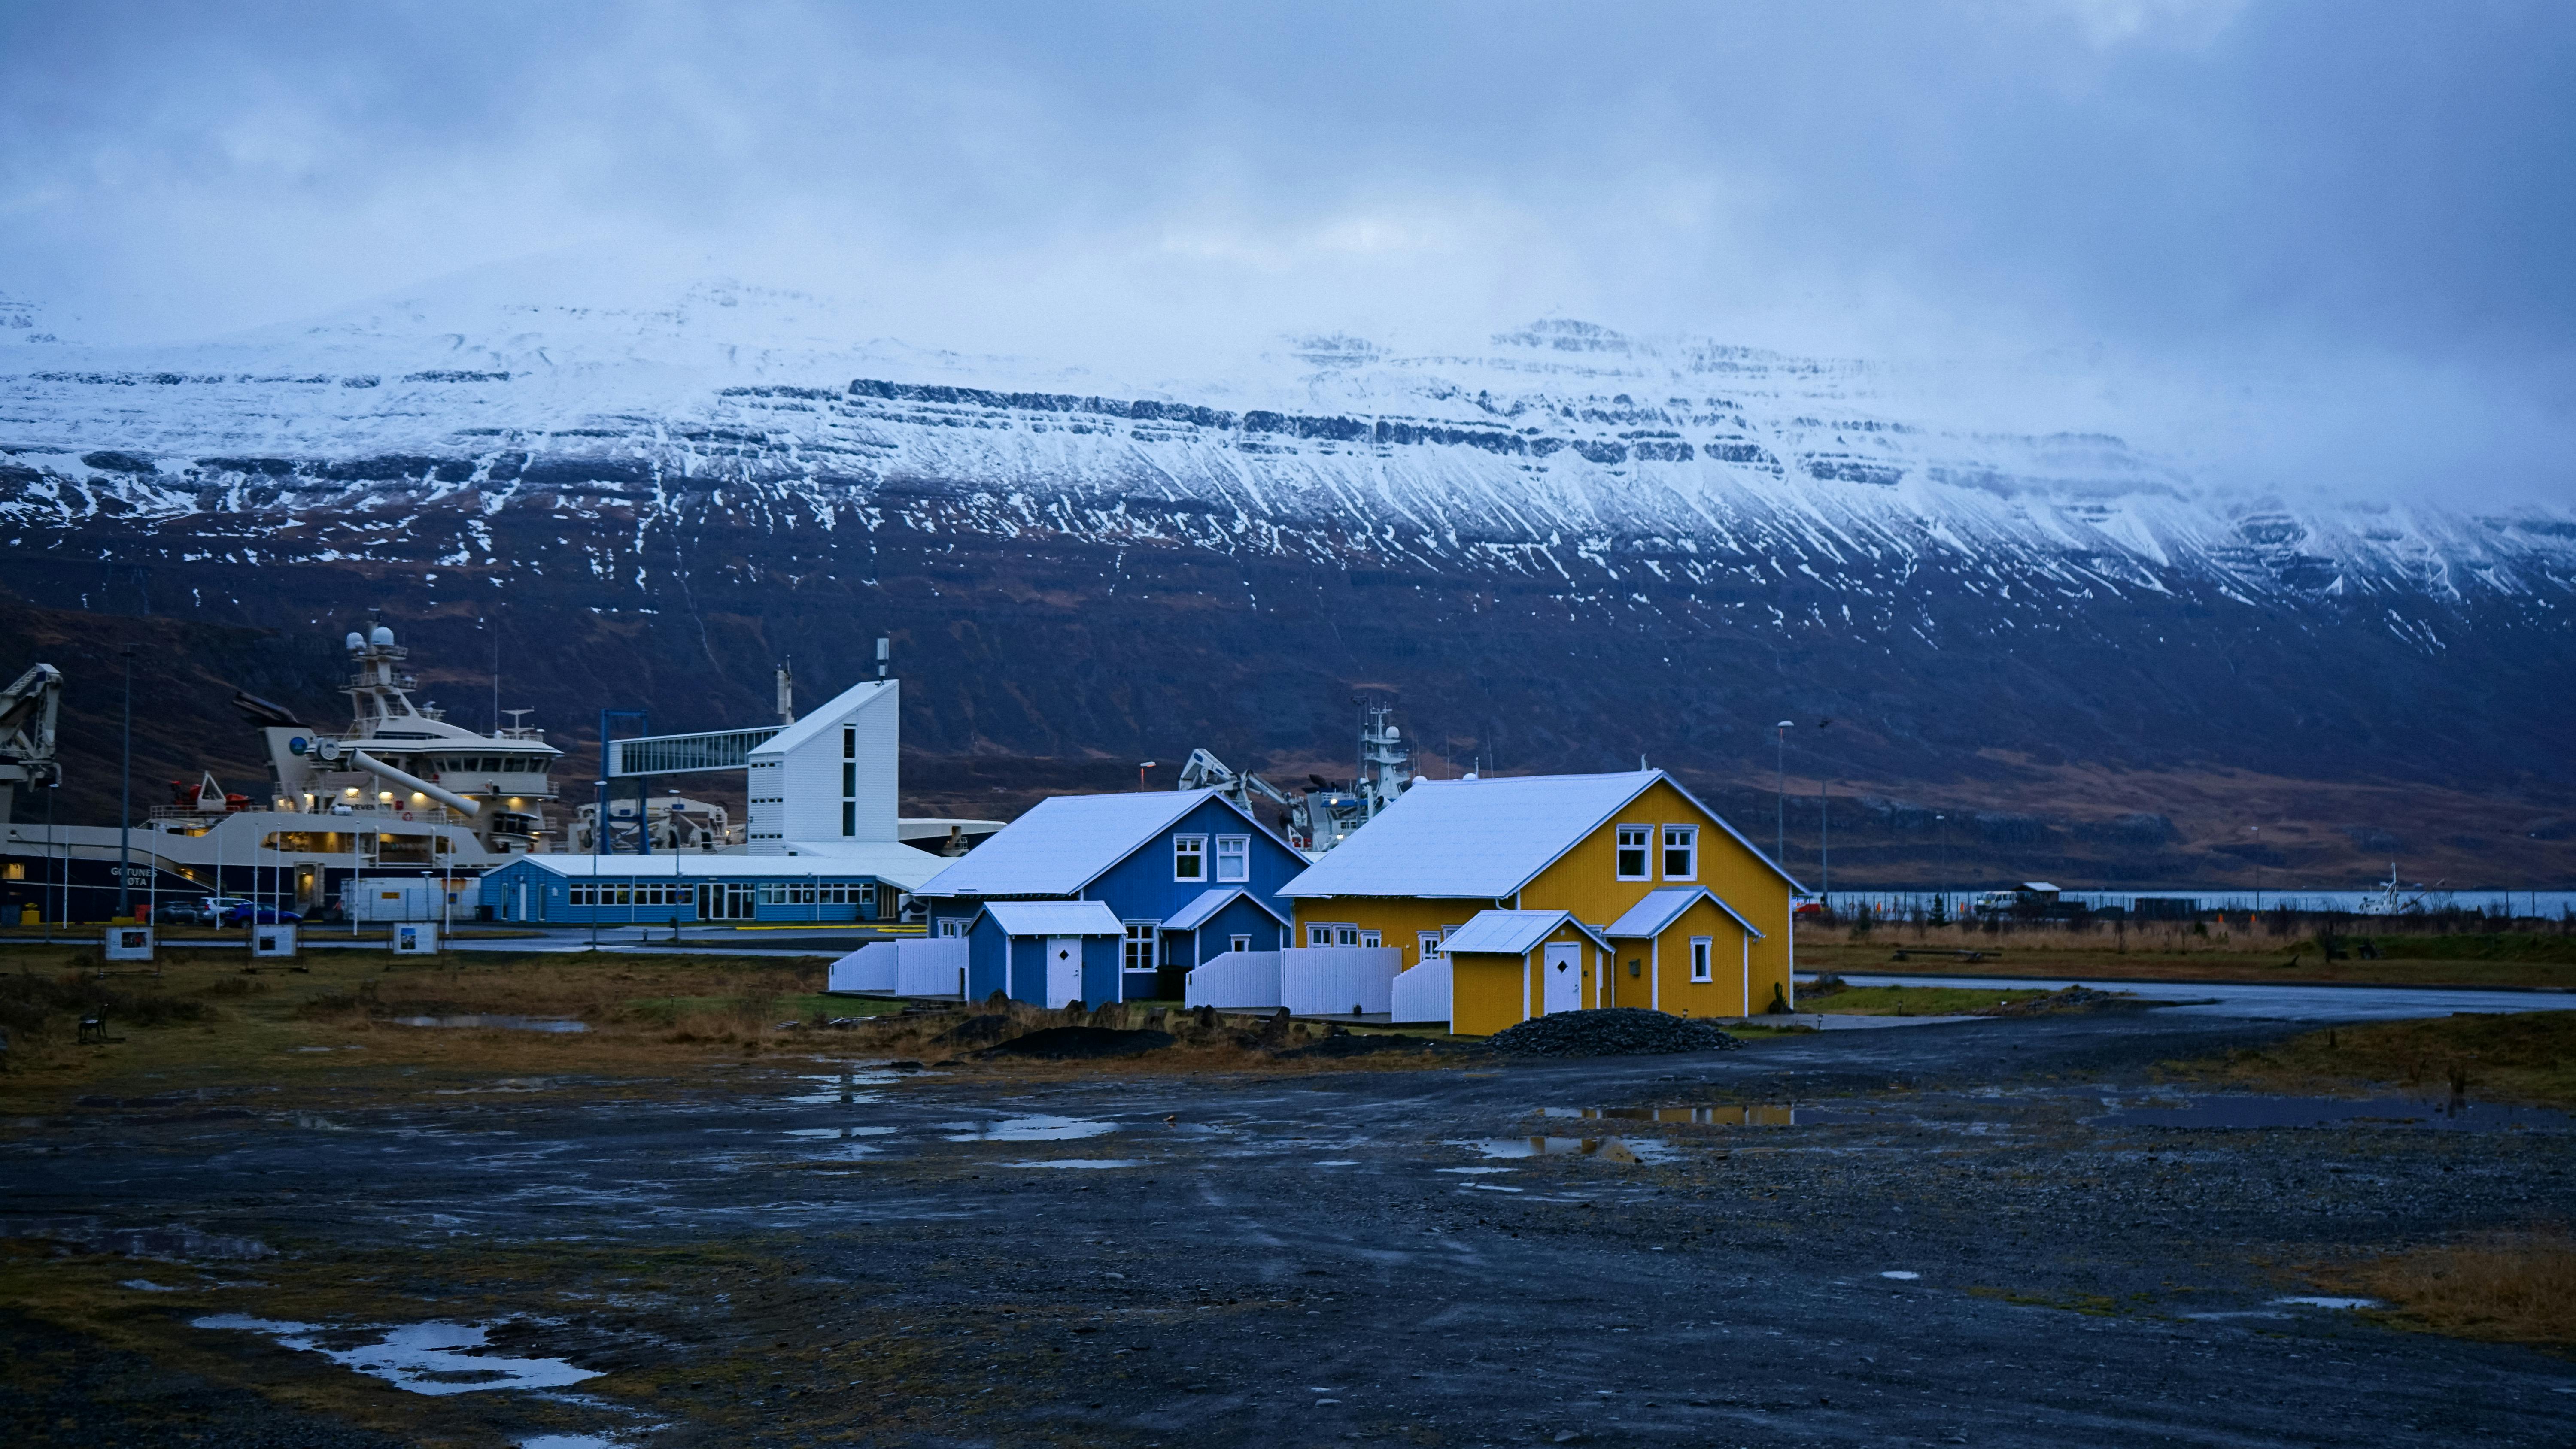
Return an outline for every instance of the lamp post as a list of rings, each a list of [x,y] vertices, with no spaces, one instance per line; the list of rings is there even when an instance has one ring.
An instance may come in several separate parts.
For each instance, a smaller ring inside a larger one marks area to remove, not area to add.
[[[1830,894],[1829,780],[1819,778],[1820,837],[1820,881],[1819,898],[1823,905],[1825,916],[1829,921],[1832,917]],[[1819,719],[1818,727],[1820,734],[1832,724],[1831,717]]]
[[[130,918],[131,725],[131,694],[134,646],[128,642],[122,649],[124,670],[120,826],[119,834],[120,858],[117,904],[117,917]]]
[[[608,824],[605,802],[606,778],[594,780],[595,793],[594,842],[594,868],[591,879],[590,902],[591,948],[595,951],[598,947],[599,902],[599,883],[601,879],[602,849]],[[603,729],[602,759],[604,764],[606,754],[605,733]]]
[[[1795,722],[1783,719],[1776,724],[1777,740],[1776,761],[1778,776],[1776,799],[1777,824],[1774,863],[1785,871],[1785,733]]]
[[[1946,814],[1935,814],[1940,827],[1940,895],[1943,920],[1946,924],[1950,915]]]
[[[1147,772],[1157,767],[1158,762],[1151,760],[1139,762],[1139,784],[1140,792],[1148,789],[1147,778]]]

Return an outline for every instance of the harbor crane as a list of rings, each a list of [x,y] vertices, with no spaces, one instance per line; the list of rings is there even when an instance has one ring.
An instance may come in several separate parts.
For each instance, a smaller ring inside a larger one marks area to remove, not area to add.
[[[0,824],[14,820],[15,795],[21,787],[34,787],[58,783],[61,771],[56,753],[57,721],[64,676],[52,665],[39,662],[29,668],[0,694]]]

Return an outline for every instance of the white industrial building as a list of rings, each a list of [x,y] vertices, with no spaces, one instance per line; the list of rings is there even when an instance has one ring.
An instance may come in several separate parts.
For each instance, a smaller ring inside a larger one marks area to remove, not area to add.
[[[898,821],[900,682],[889,679],[859,683],[753,748],[748,755],[748,851],[754,855],[834,851],[835,845],[895,844],[907,838]]]

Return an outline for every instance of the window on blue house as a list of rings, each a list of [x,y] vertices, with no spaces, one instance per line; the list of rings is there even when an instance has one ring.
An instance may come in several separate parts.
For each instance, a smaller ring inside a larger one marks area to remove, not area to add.
[[[1176,881],[1204,881],[1206,877],[1206,859],[1207,837],[1196,835],[1180,835],[1174,837],[1174,869]]]
[[[1160,923],[1155,921],[1131,921],[1125,923],[1124,956],[1124,969],[1128,971],[1151,971],[1156,969]]]
[[[1249,835],[1221,835],[1216,838],[1216,881],[1223,883],[1239,883],[1249,881]]]

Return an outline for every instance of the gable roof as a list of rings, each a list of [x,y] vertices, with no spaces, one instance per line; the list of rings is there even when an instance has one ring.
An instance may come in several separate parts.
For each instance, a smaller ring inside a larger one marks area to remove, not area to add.
[[[1022,901],[987,903],[976,917],[991,916],[1007,935],[1015,937],[1036,936],[1124,936],[1124,925],[1105,903],[1088,901]]]
[[[1529,951],[1567,924],[1606,951],[1612,949],[1599,931],[1573,918],[1570,911],[1508,910],[1490,909],[1477,914],[1442,941],[1442,955],[1462,953],[1519,955]]]
[[[1239,898],[1245,899],[1283,926],[1290,925],[1289,918],[1240,886],[1206,890],[1162,925],[1165,930],[1194,930],[1216,916]]]
[[[1658,887],[1648,892],[1635,906],[1606,928],[1605,935],[1614,938],[1645,938],[1659,936],[1703,896],[1755,939],[1766,939],[1765,935],[1723,899],[1703,885]]]
[[[1796,891],[1801,887],[1747,839],[1660,769],[1603,774],[1418,781],[1388,808],[1278,892],[1285,897],[1441,897],[1495,900],[1507,899],[1658,781],[1667,783]]]
[[[1218,801],[1258,833],[1278,838],[1215,789],[1049,797],[943,870],[915,894],[938,896],[1072,896],[1209,800]]]
[[[899,699],[899,680],[886,679],[863,681],[829,700],[746,753],[749,758],[784,753],[808,742],[819,734],[848,722],[848,716],[869,705],[888,699]]]

